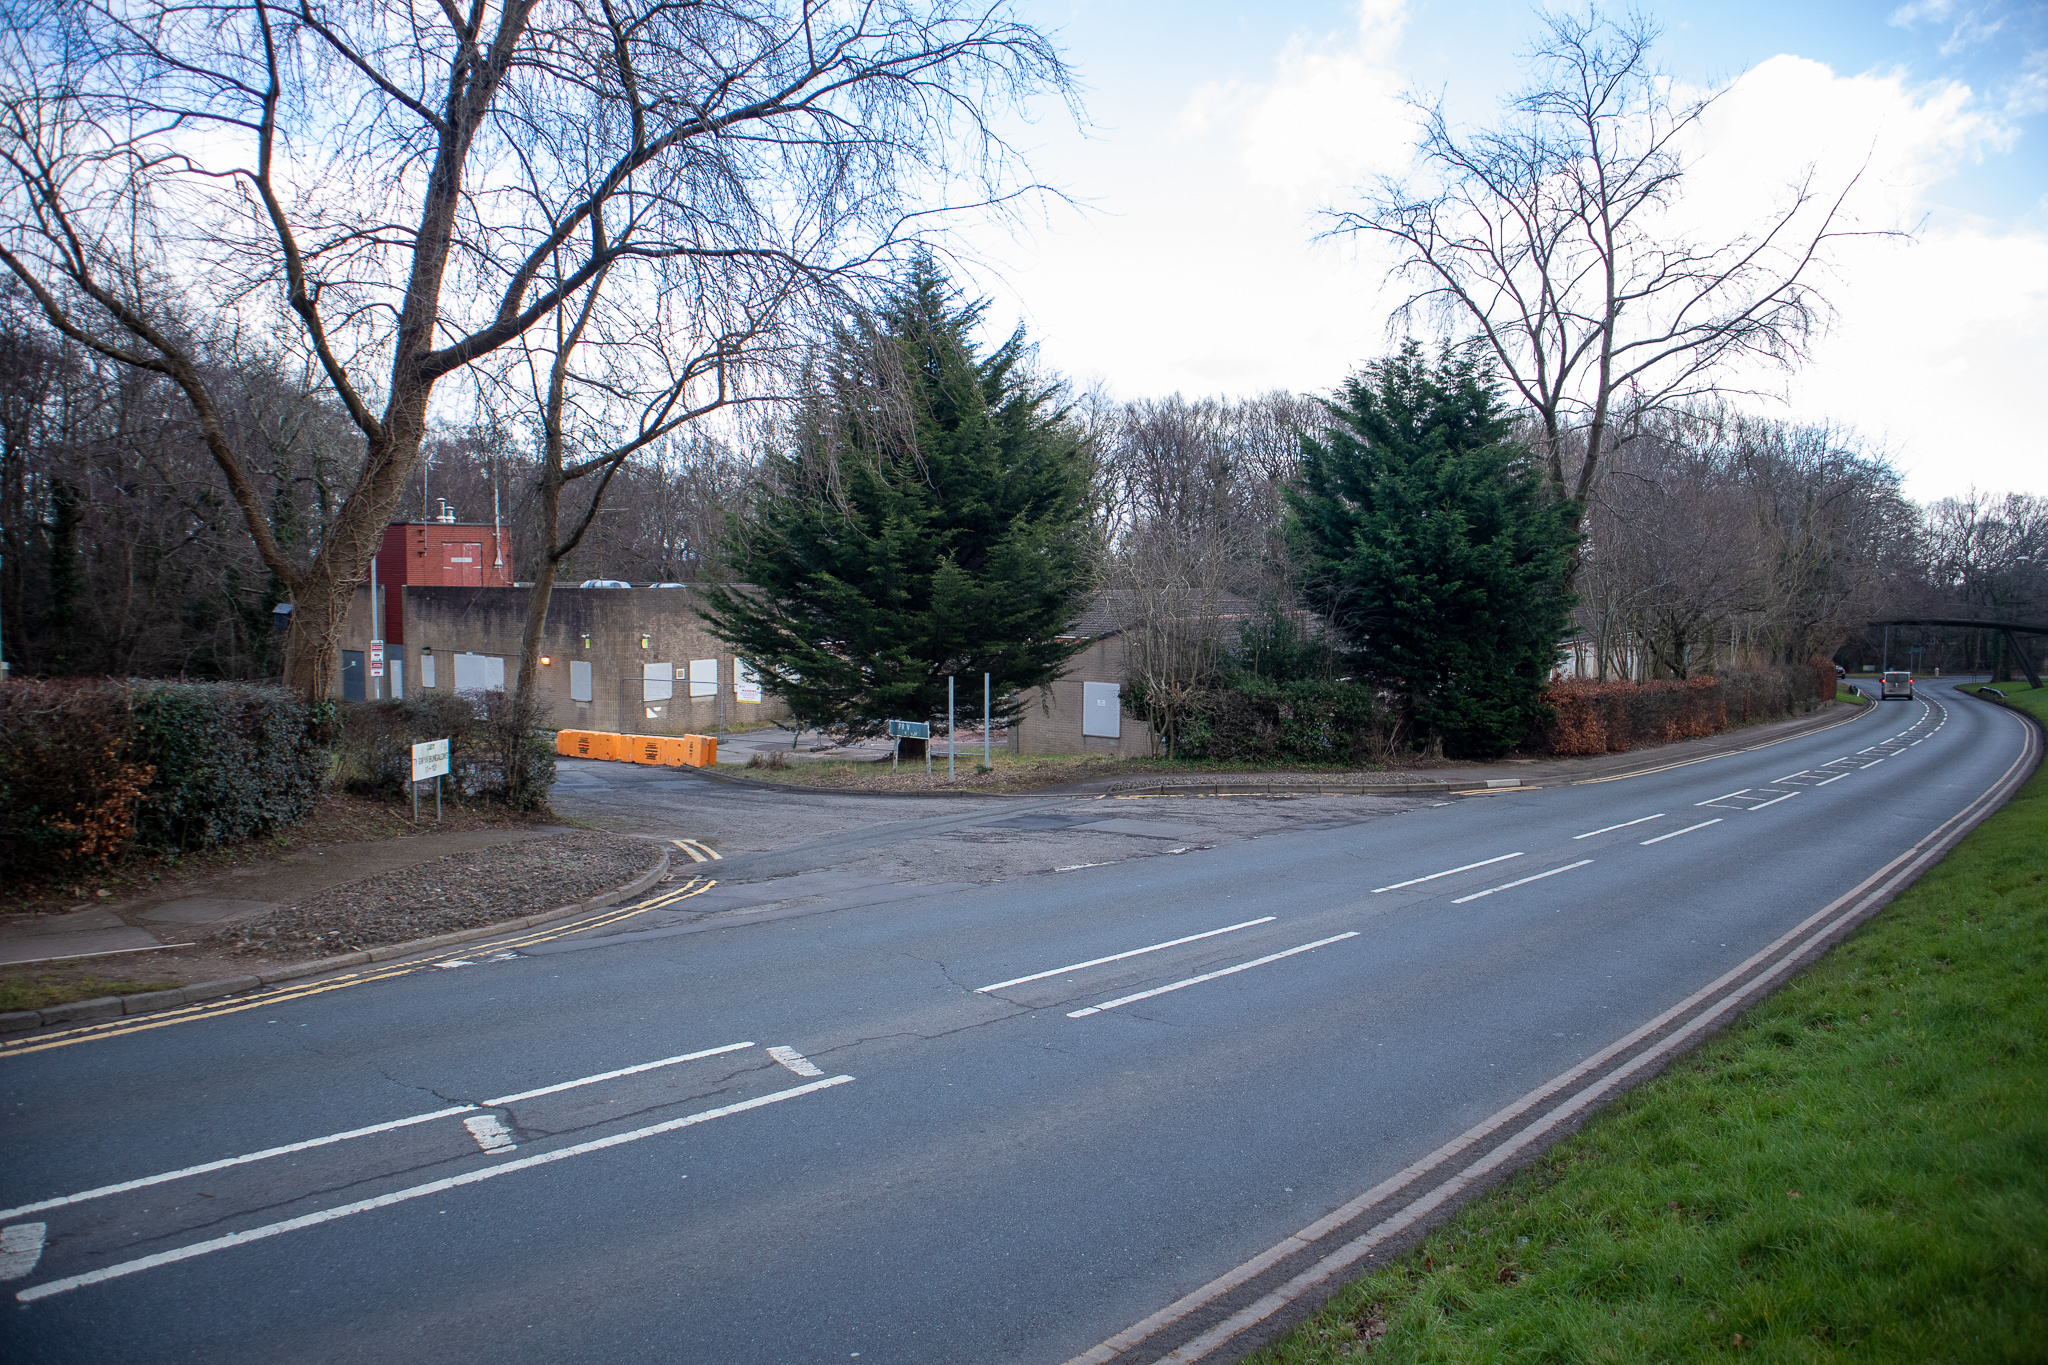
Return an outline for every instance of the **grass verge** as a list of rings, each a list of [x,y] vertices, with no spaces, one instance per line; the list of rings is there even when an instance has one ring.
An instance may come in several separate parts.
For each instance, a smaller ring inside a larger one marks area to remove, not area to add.
[[[43,1008],[77,1001],[165,989],[164,981],[136,981],[44,972],[0,977],[0,1013]]]
[[[2005,806],[1861,930],[1705,1046],[1622,1099],[1493,1194],[1466,1207],[1409,1253],[1340,1291],[1321,1312],[1246,1365],[1323,1365],[1336,1362],[1600,1362],[1732,1359],[1761,1362],[2038,1362],[2048,1358],[2048,769],[2041,771]],[[2048,720],[2048,691],[2020,690],[2012,701]]]

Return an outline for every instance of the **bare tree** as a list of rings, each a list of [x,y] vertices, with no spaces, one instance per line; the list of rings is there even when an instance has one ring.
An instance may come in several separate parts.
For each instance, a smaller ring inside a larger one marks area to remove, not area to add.
[[[1105,514],[1107,602],[1125,641],[1127,682],[1170,757],[1181,747],[1181,730],[1199,694],[1215,684],[1226,624],[1255,599],[1277,604],[1287,593],[1287,578],[1280,542],[1280,488],[1294,471],[1300,432],[1312,422],[1312,403],[1282,392],[1243,402],[1171,398],[1125,404],[1097,433],[1100,497]]]
[[[341,618],[419,459],[436,390],[578,299],[608,272],[641,263],[746,259],[796,279],[860,266],[916,230],[916,208],[966,175],[980,204],[1017,192],[1016,160],[984,116],[987,102],[1070,88],[1067,70],[1046,38],[1004,10],[946,0],[822,9],[804,0],[714,0],[677,6],[653,0],[475,0],[467,5],[361,0],[187,4],[180,0],[26,0],[1,20],[0,258],[64,337],[122,365],[163,376],[182,393],[264,564],[288,587],[295,607],[285,677],[300,692],[324,693]],[[358,433],[360,456],[338,481],[340,501],[321,538],[296,554],[280,541],[249,454],[229,430],[197,341],[198,298],[226,308],[243,330],[273,331],[314,366]]]
[[[1752,229],[1722,241],[1702,241],[1673,224],[1689,168],[1685,149],[1715,97],[1678,101],[1649,58],[1656,31],[1641,17],[1615,22],[1551,14],[1532,56],[1533,83],[1510,100],[1502,127],[1468,134],[1452,127],[1440,102],[1420,106],[1422,177],[1414,182],[1384,179],[1361,207],[1330,211],[1331,233],[1384,239],[1399,253],[1395,274],[1416,285],[1394,325],[1424,312],[1449,331],[1477,333],[1534,416],[1551,485],[1584,508],[1620,438],[1616,424],[1722,391],[1734,366],[1796,364],[1828,309],[1814,282],[1830,244],[1848,235],[1843,202],[1855,180],[1827,194],[1811,169],[1790,187],[1782,203]]]
[[[1580,580],[1595,603],[1624,613],[1644,668],[1681,679],[1712,666],[1731,621],[1756,605],[1759,594],[1757,527],[1748,495],[1717,450],[1655,434],[1634,442],[1616,457],[1608,478],[1594,496],[1589,522],[1595,546]]]
[[[1851,432],[1756,418],[1716,402],[1643,416],[1638,437],[1617,454],[1588,508],[1589,543],[1580,577],[1580,622],[1595,641],[1602,676],[1684,676],[1722,666],[1805,665],[1814,655],[1830,653],[1915,576],[1914,512],[1899,494],[1898,475],[1883,460],[1863,453]]]

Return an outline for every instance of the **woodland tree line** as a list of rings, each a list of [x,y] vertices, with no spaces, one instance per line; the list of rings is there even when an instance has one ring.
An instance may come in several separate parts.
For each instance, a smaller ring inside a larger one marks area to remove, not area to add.
[[[1380,740],[1497,751],[1523,721],[1560,639],[1575,673],[1636,681],[1870,653],[1860,625],[1885,613],[2040,618],[2044,500],[1986,495],[1913,506],[1884,456],[1846,429],[1760,418],[1724,396],[1801,362],[1830,312],[1815,282],[1853,220],[1854,185],[1801,177],[1750,225],[1708,241],[1683,226],[1688,144],[1716,96],[1680,96],[1650,61],[1656,32],[1644,19],[1547,14],[1495,125],[1468,132],[1424,100],[1414,168],[1325,211],[1327,232],[1387,247],[1410,290],[1392,329],[1455,339],[1430,358],[1412,343],[1362,367],[1337,394],[1118,401],[1033,374],[1022,334],[990,346],[979,305],[954,295],[929,241],[957,211],[1000,215],[1049,195],[999,132],[1008,111],[1074,99],[1075,79],[1049,37],[1004,9],[928,0],[839,12],[778,0],[609,6],[242,8],[31,0],[0,20],[0,266],[0,639],[20,672],[281,679],[307,697],[321,691],[345,609],[388,520],[502,517],[534,594],[517,696],[528,696],[549,587],[583,578],[754,583],[782,615],[715,594],[721,626],[792,697],[847,669],[857,706],[813,696],[799,712],[872,727],[882,706],[928,705],[944,673],[1002,657],[1013,688],[1041,681],[1061,660],[1043,641],[1088,592],[1101,592],[1128,645],[1130,696],[1173,750],[1234,724],[1218,691],[1340,730],[1347,678],[1417,731]],[[2000,663],[1978,635],[1923,631],[1896,642],[1923,667]],[[797,630],[820,571],[844,601],[842,619]],[[1507,656],[1522,690],[1472,710]],[[904,604],[976,625],[903,627]]]
[[[1801,662],[1817,651],[1876,662],[1865,620],[1888,615],[1950,615],[2040,622],[2048,616],[2048,498],[1984,493],[1918,505],[1900,494],[1898,473],[1850,430],[1760,418],[1720,403],[1638,417],[1589,500],[1573,647],[1587,674],[1610,678],[1684,677],[1721,666]],[[0,327],[0,624],[17,674],[262,678],[280,669],[270,610],[286,594],[255,553],[187,409],[167,381],[110,364],[37,328],[15,302]],[[1070,394],[1067,414],[1088,460],[1087,518],[1100,578],[1152,660],[1158,688],[1199,686],[1255,610],[1303,613],[1282,531],[1282,490],[1299,476],[1302,434],[1318,434],[1331,420],[1316,397],[1278,392],[1251,399],[1170,397],[1124,401]],[[776,425],[762,421],[747,440],[691,431],[660,442],[619,469],[583,543],[568,557],[564,579],[703,582],[724,572],[728,515],[744,521],[775,474]],[[208,359],[230,423],[286,543],[319,541],[339,504],[337,482],[361,460],[361,436],[304,373],[223,339]],[[539,459],[533,430],[515,419],[435,425],[397,513],[418,518],[447,503],[468,521],[503,514],[522,581],[535,575]],[[1965,631],[1900,630],[1894,650],[1920,645],[1925,668],[1988,667],[1994,645]]]

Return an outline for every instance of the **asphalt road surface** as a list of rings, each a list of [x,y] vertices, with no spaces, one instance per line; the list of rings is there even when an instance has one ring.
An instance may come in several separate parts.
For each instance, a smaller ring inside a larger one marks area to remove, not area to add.
[[[1718,1023],[1909,877],[2023,777],[2036,757],[2035,732],[2014,716],[1943,689],[1774,746],[1620,780],[1449,801],[1347,822],[1312,822],[1219,846],[981,884],[814,881],[807,895],[691,909],[733,888],[681,879],[592,933],[543,934],[193,1010],[22,1038],[0,1052],[0,1274],[11,1297],[0,1341],[7,1362],[354,1361],[1028,1362],[1234,1359],[1342,1277]],[[954,822],[1060,816],[1057,804],[1018,803],[904,819]],[[1110,812],[1170,824],[1177,802],[1154,800]]]

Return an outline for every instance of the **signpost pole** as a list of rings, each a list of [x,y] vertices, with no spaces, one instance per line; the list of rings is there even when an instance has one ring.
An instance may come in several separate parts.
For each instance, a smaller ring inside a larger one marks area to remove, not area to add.
[[[436,785],[436,812],[437,824],[442,821],[442,777],[437,775],[435,779]]]
[[[949,675],[948,682],[948,781],[953,781],[955,774],[956,728],[955,677]]]
[[[983,709],[984,755],[983,765],[984,770],[992,770],[990,743],[990,673],[984,672],[984,702]]]
[[[413,820],[416,825],[419,819],[418,784],[416,780],[410,783],[412,798]]]

